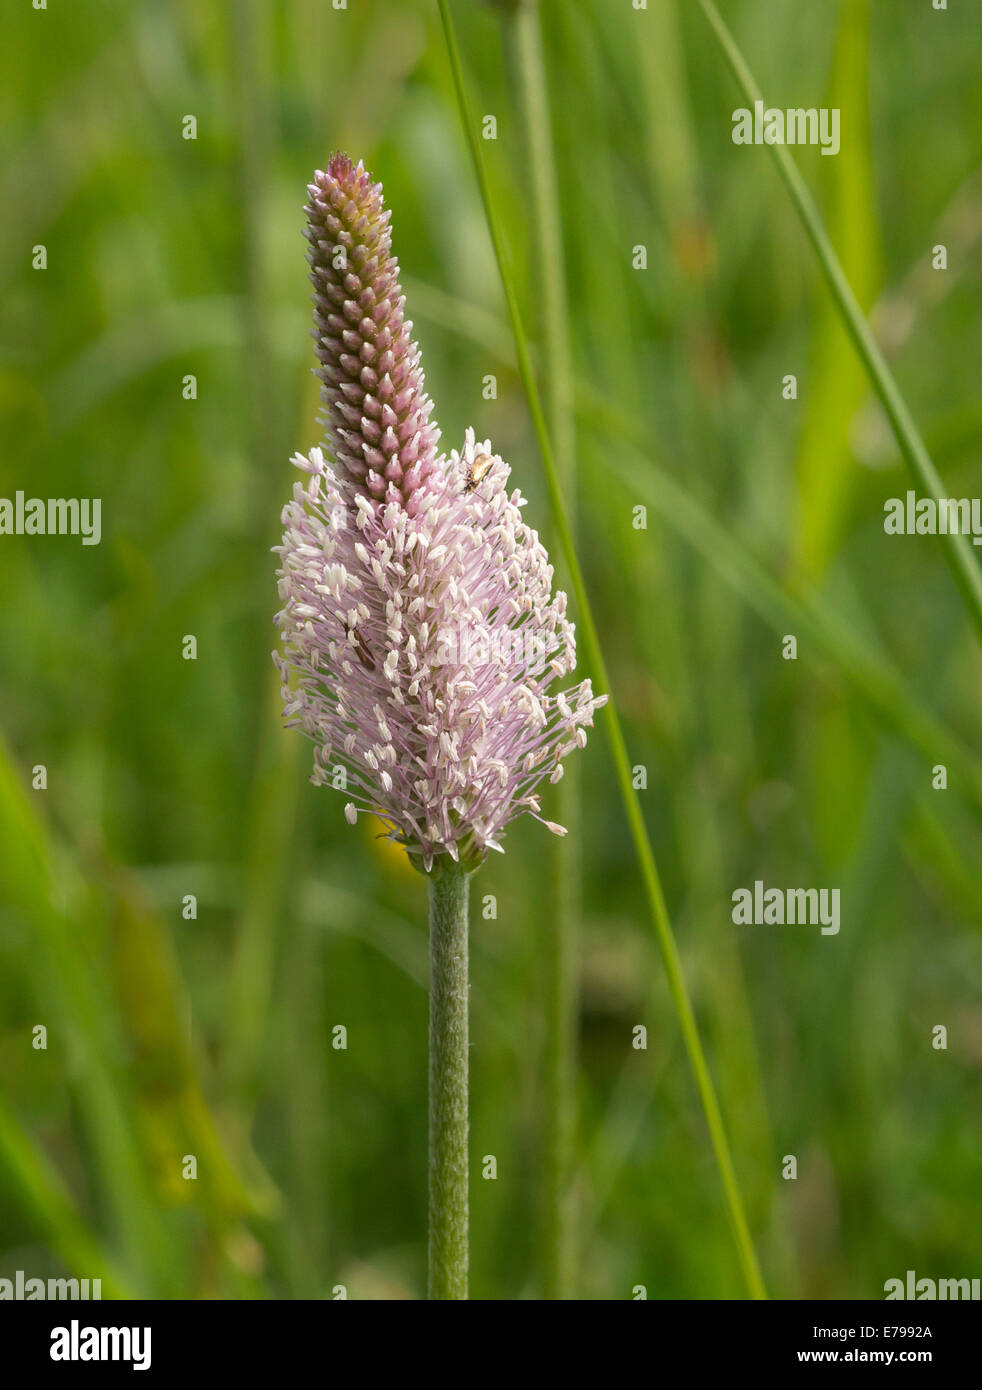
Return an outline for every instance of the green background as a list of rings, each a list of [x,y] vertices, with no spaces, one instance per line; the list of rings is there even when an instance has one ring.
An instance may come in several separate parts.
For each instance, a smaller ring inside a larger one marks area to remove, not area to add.
[[[327,0],[51,0],[43,13],[21,0],[6,7],[0,73],[0,496],[102,497],[103,542],[0,536],[0,1274],[103,1276],[104,1291],[175,1297],[419,1297],[425,1288],[426,1002],[425,884],[365,821],[346,827],[341,796],[309,786],[307,743],[280,730],[272,649],[277,521],[294,479],[288,456],[317,442],[302,208],[309,174],[342,147],[384,181],[407,298],[447,448],[472,424],[506,457],[548,542],[549,506],[434,2]],[[545,0],[541,7],[569,300],[581,557],[649,826],[771,1296],[881,1298],[886,1278],[981,1274],[982,880],[981,653],[936,540],[883,534],[883,502],[912,486],[766,151],[731,144],[732,110],[744,104],[695,3]],[[926,0],[737,0],[722,7],[771,104],[841,108],[841,154],[795,153],[952,496],[980,493],[982,120],[977,11],[956,0],[941,14]],[[582,1298],[739,1297],[743,1290],[708,1140],[651,932],[602,727],[581,764],[583,919],[576,1154]],[[497,920],[472,920],[472,1296],[538,1297],[547,831],[523,820],[472,887],[497,898]],[[453,0],[473,110],[498,120],[484,153],[534,349],[543,328],[511,22],[492,6]],[[759,879],[776,886],[840,887],[842,931],[732,925],[730,893]],[[948,271],[930,267],[935,244],[948,246]]]

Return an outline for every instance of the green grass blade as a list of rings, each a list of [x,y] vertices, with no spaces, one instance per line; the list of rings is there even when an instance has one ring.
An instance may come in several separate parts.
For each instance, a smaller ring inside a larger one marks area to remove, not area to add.
[[[858,632],[827,605],[812,597],[798,599],[788,592],[730,532],[662,469],[656,469],[642,453],[626,453],[622,462],[607,461],[605,467],[635,494],[643,498],[779,636],[791,632],[805,639],[801,655],[818,654],[839,669],[859,694],[884,717],[884,721],[932,762],[946,762],[963,770],[967,794],[982,806],[982,763],[976,753],[960,742],[912,692],[889,662],[871,649]]]
[[[578,1215],[575,1182],[577,1115],[577,1029],[580,1005],[578,969],[582,903],[580,866],[582,859],[581,780],[578,765],[571,766],[557,788],[557,815],[568,834],[549,845],[550,904],[543,932],[543,951],[547,972],[544,1073],[543,1290],[546,1299],[559,1300],[576,1297]],[[539,6],[531,2],[515,11],[505,31],[512,43],[528,161],[535,244],[535,264],[541,305],[542,375],[546,414],[572,530],[576,530],[576,442],[572,398],[572,370],[564,253],[560,219],[559,191],[550,123],[549,98]]]
[[[797,213],[815,251],[839,313],[895,433],[902,455],[922,493],[938,501],[948,495],[885,357],[875,339],[825,229],[816,204],[795,163],[783,144],[768,146]],[[965,535],[948,533],[942,537],[945,554],[966,603],[969,614],[982,640],[982,575]],[[713,0],[698,0],[742,92],[750,103],[763,99],[759,87]]]
[[[102,1279],[102,1291],[108,1299],[129,1299],[138,1295],[116,1267],[113,1259],[82,1220],[43,1151],[32,1144],[0,1095],[0,1188],[17,1201],[19,1210],[25,1213],[32,1226],[64,1263],[71,1277]]]
[[[723,1187],[742,1271],[751,1296],[758,1300],[767,1297],[746,1218],[725,1128],[691,1004],[655,858],[639,802],[632,785],[630,762],[616,706],[611,698],[604,710],[618,784],[641,871],[656,938],[664,963],[667,980],[702,1105]],[[554,457],[496,211],[490,193],[475,126],[464,85],[461,61],[447,0],[438,0],[462,124],[472,157],[514,336],[518,365],[543,463],[553,518],[576,597],[587,661],[603,689],[609,691],[610,683],[565,508]]]

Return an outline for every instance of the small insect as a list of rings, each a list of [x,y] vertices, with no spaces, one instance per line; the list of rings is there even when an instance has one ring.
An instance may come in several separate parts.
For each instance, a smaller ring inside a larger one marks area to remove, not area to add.
[[[464,490],[466,494],[474,491],[493,465],[493,457],[485,453],[479,453],[474,458],[468,470],[467,478]]]
[[[368,669],[375,669],[375,664],[358,630],[345,623],[345,632],[349,637],[353,635],[355,651],[362,665]]]

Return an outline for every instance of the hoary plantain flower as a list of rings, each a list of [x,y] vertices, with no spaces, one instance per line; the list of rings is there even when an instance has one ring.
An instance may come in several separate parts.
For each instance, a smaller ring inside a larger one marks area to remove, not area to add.
[[[552,689],[575,668],[575,642],[563,592],[552,593],[553,570],[536,532],[523,520],[524,497],[508,487],[509,467],[468,429],[461,449],[438,454],[439,437],[399,283],[382,191],[363,168],[339,153],[310,185],[306,215],[327,454],[317,447],[293,460],[304,475],[284,509],[279,581],[282,652],[273,653],[282,677],[285,718],[314,743],[313,781],[346,789],[345,816],[354,824],[360,811],[374,814],[428,875],[430,895],[430,1135],[429,1294],[437,1299],[467,1297],[467,887],[469,875],[500,842],[507,825],[524,813],[542,821],[539,784],[560,780],[565,756],[586,743],[586,731],[606,696],[594,697],[588,680],[564,691]]]
[[[575,642],[563,592],[551,593],[553,572],[543,545],[523,518],[524,497],[508,488],[509,466],[469,429],[461,449],[437,455],[438,436],[404,305],[381,187],[340,154],[310,186],[307,210],[317,343],[330,464],[319,448],[293,460],[306,476],[283,511],[280,579],[282,654],[274,655],[283,677],[284,715],[314,742],[313,782],[346,787],[348,820],[371,811],[428,871],[442,853],[472,869],[500,845],[505,826],[524,812],[542,820],[537,787],[560,779],[566,754],[583,745],[599,704],[588,680],[563,693],[550,688],[575,668]]]

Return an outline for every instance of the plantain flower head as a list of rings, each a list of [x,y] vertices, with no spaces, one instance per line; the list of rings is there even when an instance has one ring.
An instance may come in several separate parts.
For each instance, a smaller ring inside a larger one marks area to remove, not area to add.
[[[566,755],[586,743],[586,731],[607,696],[595,697],[588,679],[562,692],[553,687],[575,670],[575,640],[563,592],[552,593],[553,570],[537,533],[523,520],[524,497],[508,486],[510,468],[469,429],[461,449],[437,455],[438,438],[399,288],[380,186],[340,155],[312,183],[308,217],[328,460],[320,447],[293,459],[302,474],[283,512],[284,537],[278,548],[281,650],[273,654],[283,680],[284,718],[311,738],[314,748],[313,781],[347,791],[346,818],[370,811],[428,872],[443,853],[473,868],[496,849],[509,822],[526,813],[542,821],[539,784],[560,780]]]

